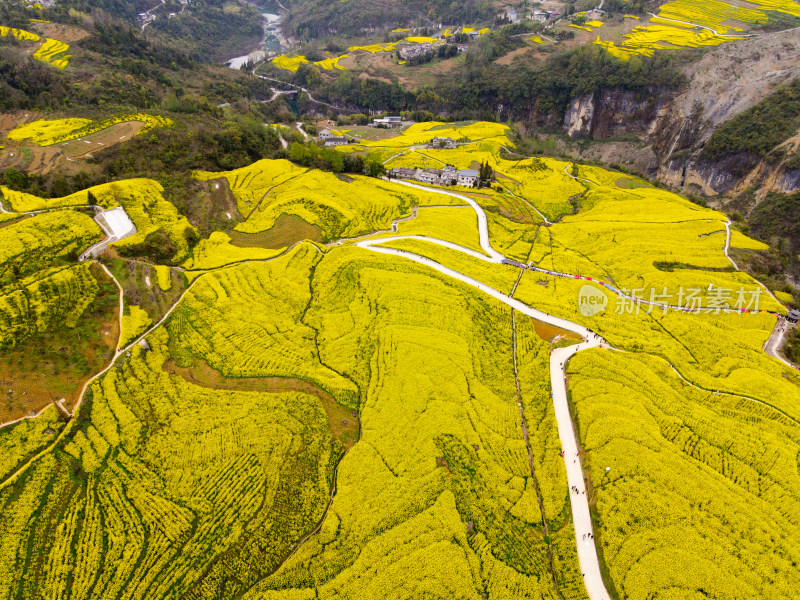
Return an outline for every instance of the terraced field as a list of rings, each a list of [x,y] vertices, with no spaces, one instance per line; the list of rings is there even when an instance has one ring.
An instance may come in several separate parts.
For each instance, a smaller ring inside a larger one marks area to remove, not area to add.
[[[198,179],[226,178],[245,219],[231,236],[217,231],[184,255],[182,268],[154,267],[152,284],[175,301],[156,316],[128,301],[121,315],[122,340],[112,366],[94,379],[68,423],[51,410],[0,431],[7,456],[0,465],[0,599],[44,595],[53,598],[561,598],[787,598],[798,585],[797,453],[800,440],[800,376],[762,349],[784,307],[728,258],[730,247],[763,251],[718,213],[618,173],[543,157],[513,157],[501,125],[422,124],[390,139],[363,143],[370,152],[387,153],[387,165],[409,163],[417,155],[462,167],[489,162],[496,174],[495,188],[470,193],[357,177],[349,181],[277,160],[225,173],[196,173]],[[147,207],[148,221],[175,232],[183,223],[160,205],[154,181],[132,180],[94,191],[100,203]],[[272,247],[240,244],[249,235],[266,235],[289,216],[301,232],[314,225],[326,244],[281,232]],[[9,248],[7,256],[61,256],[71,249],[39,242]],[[412,148],[438,134],[464,140],[452,151]],[[607,300],[602,311],[584,311],[586,287]],[[71,210],[41,214],[2,228],[79,213]],[[80,203],[74,198],[44,202],[50,208]],[[11,195],[13,207],[37,200]]]
[[[782,0],[763,2],[759,0],[736,2],[726,2],[718,0],[671,0],[659,7],[657,15],[652,13],[649,24],[637,26],[618,43],[598,37],[595,43],[604,47],[613,55],[624,60],[637,55],[651,56],[657,50],[714,46],[743,38],[752,26],[766,24],[770,18],[770,13],[800,16],[800,4],[792,0]]]
[[[7,135],[8,139],[16,141],[27,141],[39,146],[47,146],[65,142],[99,132],[118,124],[133,122],[143,123],[143,127],[138,132],[144,133],[156,127],[169,127],[173,125],[172,119],[165,117],[143,113],[136,113],[116,116],[96,121],[89,119],[73,118],[50,120],[38,120],[22,124],[11,130]]]
[[[26,212],[82,207],[88,207],[90,191],[100,207],[107,210],[122,206],[136,227],[136,234],[112,244],[119,249],[132,251],[139,245],[148,241],[154,235],[162,235],[168,240],[163,243],[165,254],[171,254],[173,262],[180,262],[188,256],[187,231],[194,231],[185,216],[179,214],[175,206],[163,198],[163,187],[157,181],[146,179],[129,179],[100,185],[60,198],[41,198],[28,193],[18,192],[4,186],[0,186],[0,193],[3,197],[2,201],[11,211]],[[64,214],[76,214],[72,212]]]
[[[0,25],[0,37],[6,37],[11,36],[24,43],[33,43],[39,46],[33,54],[33,58],[40,61],[51,65],[61,70],[66,69],[72,56],[66,53],[69,51],[69,44],[55,39],[43,38],[36,33],[11,27]]]
[[[45,174],[57,167],[64,166],[67,162],[91,158],[92,154],[129,140],[156,127],[170,127],[174,124],[170,118],[143,113],[134,113],[96,120],[80,118],[50,119],[36,119],[31,115],[10,115],[17,123],[7,134],[4,148],[0,150],[0,168],[6,169],[12,167],[32,173]]]

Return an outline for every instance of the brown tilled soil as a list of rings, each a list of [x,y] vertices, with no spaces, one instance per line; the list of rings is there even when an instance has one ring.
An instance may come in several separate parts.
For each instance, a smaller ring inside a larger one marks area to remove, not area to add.
[[[537,50],[537,48],[529,46],[523,46],[525,47],[518,48],[499,58],[495,62],[498,64],[506,65],[510,65],[516,57],[531,53],[535,53]]]
[[[37,23],[31,22],[30,29],[44,36],[71,44],[88,36],[88,32],[80,28],[68,25],[52,23]]]
[[[322,242],[321,229],[317,226],[308,223],[298,216],[283,214],[276,219],[272,228],[264,232],[252,234],[233,231],[229,233],[233,245],[244,247],[260,247],[270,249],[278,249],[290,246],[296,242],[308,239],[317,242]]]
[[[545,341],[552,342],[555,338],[560,336],[561,339],[576,340],[582,340],[581,336],[575,333],[558,327],[533,318],[531,318],[536,332],[539,337]]]
[[[99,132],[51,146],[38,146],[24,142],[16,142],[5,140],[6,147],[0,151],[0,171],[12,167],[34,174],[46,174],[58,167],[71,171],[78,170],[78,166],[85,168],[83,160],[104,149],[131,139],[140,131],[144,124],[137,121],[133,121],[114,125]],[[0,132],[6,133],[21,123],[29,122],[42,116],[35,113],[21,111],[16,113],[0,115]]]
[[[40,114],[29,111],[24,111],[20,110],[12,113],[4,113],[0,114],[0,134],[5,135],[17,126],[23,123],[33,121],[39,118]]]
[[[78,139],[67,141],[57,145],[65,155],[71,158],[85,157],[86,154],[100,151],[110,146],[129,140],[137,134],[145,124],[136,120],[131,122],[119,123],[93,134],[88,135]]]
[[[102,293],[78,321],[77,328],[42,334],[28,340],[9,350],[0,350],[0,422],[12,420],[40,410],[51,402],[64,398],[66,406],[70,409],[75,405],[79,393],[86,380],[93,376],[107,365],[115,350],[119,334],[118,315],[118,298],[115,287],[101,269],[95,265],[91,270],[98,280],[108,284],[106,293]]]
[[[278,377],[252,377],[232,378],[226,377],[202,360],[195,359],[195,364],[190,368],[179,367],[170,359],[163,365],[163,369],[171,374],[180,376],[192,384],[219,390],[251,391],[274,393],[299,392],[317,397],[326,413],[329,427],[333,437],[340,440],[348,450],[358,439],[359,422],[351,410],[337,403],[330,394],[312,383],[301,379]]]
[[[22,146],[16,146],[3,149],[0,153],[0,170],[7,169],[11,167],[31,173],[45,174],[64,161],[63,153],[57,148],[52,147]]]

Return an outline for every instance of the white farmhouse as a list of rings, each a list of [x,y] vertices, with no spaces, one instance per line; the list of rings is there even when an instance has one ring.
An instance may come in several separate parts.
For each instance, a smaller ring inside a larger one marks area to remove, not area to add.
[[[473,187],[475,183],[479,177],[479,171],[471,169],[461,169],[458,173],[457,184],[461,186],[469,187]]]
[[[439,171],[432,169],[425,170],[421,169],[417,169],[415,173],[415,179],[420,182],[430,184],[434,184],[438,182],[439,176]]]

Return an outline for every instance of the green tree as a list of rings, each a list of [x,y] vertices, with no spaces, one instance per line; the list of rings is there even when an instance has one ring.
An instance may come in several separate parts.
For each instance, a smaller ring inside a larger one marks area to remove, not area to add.
[[[12,188],[21,190],[27,188],[29,181],[26,174],[12,167],[3,172],[3,182],[8,186]]]
[[[371,177],[378,177],[382,176],[385,172],[385,168],[383,164],[377,159],[368,157],[364,162],[364,166],[365,174]]]

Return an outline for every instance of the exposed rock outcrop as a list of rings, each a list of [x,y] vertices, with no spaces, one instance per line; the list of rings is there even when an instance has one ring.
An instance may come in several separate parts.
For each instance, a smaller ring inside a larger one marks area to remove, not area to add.
[[[594,117],[595,103],[594,94],[589,94],[573,100],[564,117],[564,132],[571,138],[575,138],[583,136],[590,137],[592,133],[592,125]]]
[[[591,137],[595,139],[608,139],[619,135],[646,134],[651,128],[652,122],[670,101],[669,95],[656,89],[649,89],[645,93],[615,88],[602,89],[598,94],[589,94],[573,100],[565,115],[564,124],[564,131],[570,138]]]
[[[783,170],[779,164],[764,164],[760,157],[735,154],[714,162],[703,159],[702,152],[705,144],[718,126],[759,102],[779,85],[800,77],[800,36],[796,30],[765,34],[745,40],[724,44],[706,54],[701,60],[688,66],[684,71],[690,83],[677,93],[670,95],[656,89],[645,95],[622,89],[603,89],[599,93],[575,99],[566,114],[563,131],[571,138],[589,137],[598,142],[612,138],[638,137],[642,143],[612,143],[618,158],[613,161],[635,168],[671,186],[711,195],[728,193],[755,186],[766,191],[789,192],[799,188],[796,170]],[[585,152],[586,157],[605,160],[609,154],[604,148],[593,147]]]

